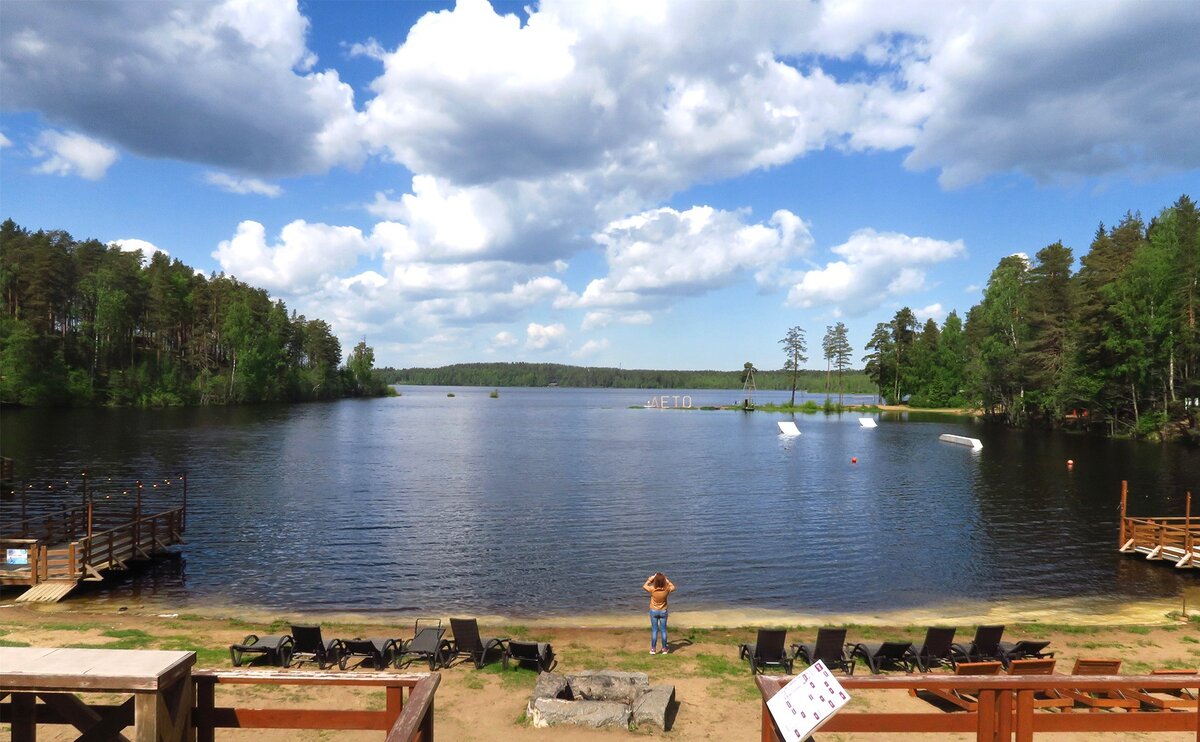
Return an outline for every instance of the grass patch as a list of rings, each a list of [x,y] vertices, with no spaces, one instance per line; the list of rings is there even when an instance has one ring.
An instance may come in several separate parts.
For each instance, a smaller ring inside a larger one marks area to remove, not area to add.
[[[142,630],[138,629],[113,629],[102,632],[102,636],[121,639],[150,639],[149,634]]]
[[[500,630],[501,635],[504,636],[521,640],[528,638],[530,633],[528,627],[521,625],[509,625],[505,626],[502,626]]]
[[[103,628],[102,624],[91,622],[93,623],[81,623],[77,624],[63,623],[48,623],[41,626],[42,630],[51,631],[78,632],[86,632]]]
[[[470,674],[464,679],[464,684],[468,689],[477,690],[483,689],[484,685],[483,679],[478,674]]]
[[[1189,636],[1183,636],[1180,640],[1184,643],[1196,643],[1200,644],[1200,640],[1195,637]]]
[[[508,690],[518,689],[531,689],[536,683],[539,672],[535,670],[518,666],[513,666],[505,670],[499,662],[486,665],[474,675],[485,673],[499,676],[502,687]],[[467,687],[475,688],[474,684]]]
[[[1151,631],[1151,627],[1145,626],[1130,626],[1125,629],[1130,633],[1138,635],[1148,635]]]
[[[1027,633],[1037,635],[1053,632],[1077,635],[1093,634],[1103,630],[1105,627],[1092,626],[1069,624],[1057,624],[1032,623],[1028,624],[1018,624],[1016,628],[1022,633]]]
[[[32,646],[27,642],[0,638],[0,647],[27,647]]]
[[[728,656],[705,653],[698,653],[695,658],[697,667],[697,676],[715,678],[736,675],[746,675],[749,671],[749,665],[743,661],[734,659]]]

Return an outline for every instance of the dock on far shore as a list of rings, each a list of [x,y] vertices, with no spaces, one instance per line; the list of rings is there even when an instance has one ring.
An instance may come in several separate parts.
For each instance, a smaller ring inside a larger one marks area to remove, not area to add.
[[[132,562],[151,559],[166,554],[170,546],[181,543],[186,526],[187,474],[151,482],[151,507],[144,507],[146,486],[141,480],[120,492],[115,501],[112,495],[98,496],[84,474],[75,491],[70,491],[70,481],[60,487],[8,489],[4,509],[17,512],[15,517],[0,517],[0,586],[29,586],[16,601],[54,603],[64,598],[82,582],[103,580],[107,572],[127,569]]]

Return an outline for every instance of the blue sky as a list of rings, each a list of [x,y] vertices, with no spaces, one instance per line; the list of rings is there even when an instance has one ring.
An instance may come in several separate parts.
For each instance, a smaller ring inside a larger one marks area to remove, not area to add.
[[[966,313],[999,258],[1061,240],[1082,256],[1099,222],[1114,223],[1129,209],[1150,216],[1200,184],[1200,4],[1189,2],[753,2],[545,2],[534,4],[262,1],[114,3],[9,0],[0,6],[0,211],[20,224],[167,253],[206,273],[220,271],[266,289],[301,313],[329,320],[346,349],[365,336],[380,365],[408,366],[494,360],[665,368],[775,368],[783,364],[778,341],[793,324],[806,329],[814,368],[825,327],[843,320],[856,349],[902,305],[941,321],[950,310]]]

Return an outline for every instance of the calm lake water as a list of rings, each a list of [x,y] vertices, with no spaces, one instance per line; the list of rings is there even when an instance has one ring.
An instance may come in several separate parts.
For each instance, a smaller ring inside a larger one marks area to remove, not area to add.
[[[1194,449],[989,427],[966,418],[878,414],[879,428],[862,430],[855,415],[796,415],[802,436],[785,440],[776,433],[782,414],[636,409],[653,395],[647,390],[505,389],[494,400],[486,388],[403,387],[401,397],[302,405],[166,410],[5,410],[0,434],[4,455],[17,459],[17,479],[38,481],[87,469],[111,497],[121,498],[120,482],[189,472],[188,538],[180,561],[137,573],[112,589],[86,593],[77,600],[114,601],[151,597],[178,605],[231,604],[292,611],[426,611],[527,616],[622,612],[644,607],[640,584],[651,571],[663,570],[680,586],[677,601],[696,608],[867,612],[967,600],[1081,596],[1167,597],[1198,583],[1194,574],[1116,554],[1120,481],[1130,480],[1132,514],[1182,515],[1185,489],[1200,493],[1200,455]],[[693,391],[693,405],[730,404],[741,398],[738,391]],[[982,439],[982,453],[937,441],[944,431]],[[785,401],[788,393],[759,393],[757,400]]]

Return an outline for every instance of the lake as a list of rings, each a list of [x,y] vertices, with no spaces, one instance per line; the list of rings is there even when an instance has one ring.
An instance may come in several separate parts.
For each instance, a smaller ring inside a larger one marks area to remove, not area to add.
[[[1096,596],[1138,599],[1171,597],[1197,582],[1195,574],[1116,553],[1120,483],[1129,480],[1131,515],[1183,515],[1184,490],[1200,491],[1200,454],[1195,449],[989,426],[965,417],[877,413],[877,429],[862,429],[855,414],[795,416],[802,436],[781,439],[775,422],[792,417],[766,412],[630,409],[660,395],[689,395],[694,406],[736,403],[741,392],[504,388],[494,400],[488,388],[402,387],[400,397],[298,405],[152,410],[5,410],[0,435],[4,455],[17,459],[17,479],[35,482],[89,469],[98,492],[119,499],[131,478],[189,473],[188,530],[181,560],[140,571],[103,591],[90,590],[71,600],[104,602],[148,598],[183,607],[222,604],[286,611],[460,613],[524,617],[620,613],[643,608],[642,580],[661,569],[680,587],[674,601],[693,609],[871,613],[952,602]],[[937,440],[946,432],[982,439],[981,452]],[[786,401],[788,392],[759,392],[755,401]]]

